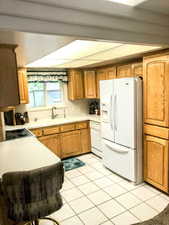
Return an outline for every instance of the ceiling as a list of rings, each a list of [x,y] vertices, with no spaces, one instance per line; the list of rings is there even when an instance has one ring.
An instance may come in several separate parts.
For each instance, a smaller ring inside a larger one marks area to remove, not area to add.
[[[145,2],[139,4],[138,7],[144,9],[152,11],[159,13],[160,13],[164,14],[169,15],[169,1],[167,0],[148,0],[144,1]]]
[[[0,31],[0,43],[13,44],[17,44],[18,46],[16,50],[17,57],[18,67],[34,67],[38,68],[43,67],[64,68],[90,67],[93,65],[106,64],[106,62],[110,62],[116,61],[123,58],[130,57],[157,49],[163,46],[156,46],[136,45],[126,44],[115,42],[111,42],[91,40],[78,40],[77,38],[73,37],[37,34],[21,32],[5,31]]]

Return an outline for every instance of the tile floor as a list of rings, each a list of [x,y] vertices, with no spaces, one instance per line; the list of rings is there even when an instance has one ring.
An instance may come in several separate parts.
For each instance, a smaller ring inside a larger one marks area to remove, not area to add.
[[[141,221],[147,220],[160,212],[169,202],[169,197],[157,190],[144,183],[136,186],[111,172],[104,167],[103,167],[101,159],[93,154],[89,154],[77,157],[86,163],[86,165],[80,168],[66,172],[65,175],[65,181],[61,192],[64,200],[64,206],[57,212],[52,214],[51,216],[59,221],[61,225],[129,225]]]

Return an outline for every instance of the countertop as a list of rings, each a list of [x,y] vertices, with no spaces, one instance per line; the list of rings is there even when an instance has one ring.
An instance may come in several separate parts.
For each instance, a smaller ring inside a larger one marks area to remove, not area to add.
[[[19,138],[19,139],[12,140],[1,142],[0,143],[0,179],[3,174],[7,172],[22,171],[36,169],[42,167],[51,165],[56,163],[61,160],[60,159],[46,147],[42,144],[40,143],[36,137],[32,136],[32,137]]]
[[[57,125],[65,124],[70,123],[84,121],[88,120],[92,121],[101,122],[101,120],[100,116],[92,115],[88,115],[86,116],[70,117],[64,118],[60,118],[44,120],[38,120],[37,122],[33,122],[27,123],[23,125],[10,126],[6,126],[6,130],[12,130],[24,128],[31,129],[37,128],[50,126]]]

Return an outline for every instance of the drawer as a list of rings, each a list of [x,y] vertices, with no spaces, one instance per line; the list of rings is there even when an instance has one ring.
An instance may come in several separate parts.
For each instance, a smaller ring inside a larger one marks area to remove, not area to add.
[[[90,127],[93,129],[100,130],[101,128],[101,123],[99,122],[91,121],[90,123]]]
[[[150,135],[163,138],[165,139],[169,139],[169,129],[167,128],[160,127],[152,125],[146,124],[144,126],[144,133]]]
[[[75,124],[74,123],[72,124],[67,124],[63,125],[60,127],[60,131],[63,132],[71,131],[75,130]]]
[[[83,129],[88,128],[88,122],[81,122],[76,124],[76,129]]]
[[[43,133],[42,129],[31,129],[31,132],[37,137],[43,136],[42,135]]]
[[[60,132],[60,127],[58,126],[54,126],[56,127],[48,127],[43,129],[43,135],[45,135],[56,134]]]

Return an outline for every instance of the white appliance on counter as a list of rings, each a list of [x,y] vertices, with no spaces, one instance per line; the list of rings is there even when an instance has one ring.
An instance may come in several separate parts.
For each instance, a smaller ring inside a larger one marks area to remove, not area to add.
[[[125,78],[102,81],[100,81],[101,119],[101,134],[102,140],[103,160],[103,164],[108,168],[114,172],[127,179],[137,184],[142,182],[142,78]]]
[[[92,121],[90,122],[91,136],[91,151],[95,154],[102,158],[103,156],[101,145],[101,124],[100,122]]]

